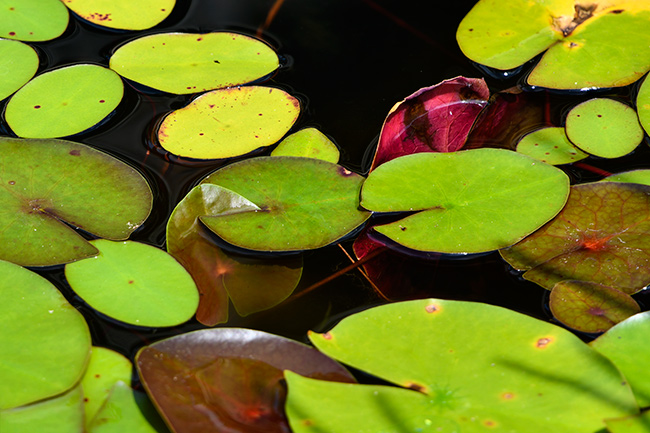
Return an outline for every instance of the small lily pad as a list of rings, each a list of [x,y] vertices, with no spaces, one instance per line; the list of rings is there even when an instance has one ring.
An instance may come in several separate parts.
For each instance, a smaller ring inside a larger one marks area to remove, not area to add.
[[[0,0],[0,37],[30,42],[51,40],[60,36],[67,29],[69,18],[69,12],[60,0]]]
[[[548,127],[540,129],[529,134],[522,138],[517,145],[516,151],[521,153],[553,165],[567,164],[587,158],[589,155],[576,148],[568,139],[565,132],[565,128],[561,127]]]
[[[158,90],[178,94],[189,94],[246,84],[268,75],[279,67],[279,60],[274,50],[262,41],[240,34],[225,32],[215,32],[202,34],[172,33],[151,35],[138,38],[118,48],[110,59],[110,68],[126,78]]]
[[[65,275],[72,289],[91,306],[100,312],[119,321],[139,326],[160,327],[177,325],[190,319],[194,314],[198,305],[198,294],[196,286],[189,273],[172,257],[160,249],[133,241],[115,242],[103,239],[91,241],[100,253],[96,256],[66,265]]]
[[[69,136],[83,131],[97,124],[117,107],[123,96],[123,86],[121,78],[114,72],[101,66],[89,64],[78,64],[49,71],[37,76],[13,95],[6,106],[5,119],[16,135],[26,138],[49,138]]]
[[[607,98],[594,98],[575,106],[568,114],[566,120],[566,133],[570,141],[583,150],[594,155],[606,158],[616,158],[626,155],[636,148],[643,138],[644,134],[634,109],[623,103]]]
[[[111,28],[129,30],[143,30],[153,27],[163,21],[173,10],[176,0],[139,0],[135,2],[131,0],[64,0],[65,5],[83,19],[100,26]]]
[[[271,156],[288,156],[309,157],[335,163],[339,162],[340,153],[338,147],[326,136],[316,128],[305,128],[288,136],[280,142],[276,148],[271,152]]]
[[[650,169],[640,169],[638,170],[633,170],[625,172],[614,174],[601,180],[604,182],[617,182],[636,183],[650,186]]]
[[[17,41],[7,40],[0,39],[0,100],[9,96],[21,87],[31,79],[37,71],[39,64],[39,59],[35,50],[28,45]]]
[[[187,106],[171,113],[165,117],[158,130],[158,139],[161,146],[170,153],[184,157],[200,159],[220,159],[243,155],[259,148],[272,145],[282,138],[297,120],[300,110],[300,104],[298,100],[280,89],[265,87],[252,86],[248,87],[236,87],[208,92],[197,98]]]
[[[640,87],[639,90],[636,101],[636,106],[640,123],[648,135],[650,132],[650,80],[646,77]]]

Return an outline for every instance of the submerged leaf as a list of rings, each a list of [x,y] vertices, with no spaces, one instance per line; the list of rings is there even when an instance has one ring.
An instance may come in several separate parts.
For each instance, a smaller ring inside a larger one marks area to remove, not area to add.
[[[67,29],[69,18],[69,12],[60,0],[0,0],[0,37],[32,42],[37,41],[45,41],[57,38]]]
[[[28,45],[17,41],[5,40],[0,40],[0,100],[9,96],[29,81],[37,71],[39,66],[39,58],[35,50]]]
[[[82,18],[94,24],[105,27],[118,29],[131,30],[141,30],[150,28],[162,22],[172,11],[177,0],[139,0],[135,2],[131,0],[64,0],[65,5]]]

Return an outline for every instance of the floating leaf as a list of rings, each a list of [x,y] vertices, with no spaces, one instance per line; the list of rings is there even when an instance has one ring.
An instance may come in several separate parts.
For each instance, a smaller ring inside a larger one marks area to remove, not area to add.
[[[94,24],[105,27],[118,29],[133,30],[141,30],[151,28],[163,21],[171,12],[175,4],[175,0],[139,0],[137,3],[130,0],[63,0],[66,6],[82,18]]]
[[[99,252],[98,256],[67,264],[65,268],[65,275],[72,289],[92,307],[104,314],[117,320],[134,325],[151,327],[172,326],[180,324],[190,319],[196,311],[198,304],[198,294],[196,286],[190,275],[173,257],[155,247],[131,241],[115,242],[103,239],[90,241]]]
[[[306,128],[288,136],[278,144],[278,145],[271,153],[272,156],[290,156],[309,157],[335,163],[339,160],[340,153],[336,145],[326,136],[316,128]]]
[[[558,281],[569,280],[589,281],[610,286],[629,294],[635,293],[650,283],[650,186],[628,183],[599,182],[572,186],[567,204],[557,217],[539,230],[516,245],[501,251],[502,257],[516,269],[527,270],[522,277],[550,290]]]
[[[0,409],[9,409],[47,398],[64,392],[69,389],[81,378],[90,354],[90,333],[82,316],[65,299],[51,283],[34,273],[11,263],[0,261],[0,291],[3,300],[0,305],[0,366]]]
[[[603,418],[633,414],[638,411],[631,391],[616,368],[605,358],[564,329],[503,308],[479,303],[426,299],[385,305],[367,310],[344,319],[330,331],[323,334],[310,333],[310,339],[318,349],[340,361],[404,388],[370,385],[365,386],[320,382],[287,373],[288,395],[286,410],[293,433],[342,431],[349,432],[478,432],[493,429],[497,431],[591,433],[603,428]]]
[[[636,106],[640,123],[648,135],[650,132],[650,80],[646,78],[640,86],[636,101]]]
[[[565,128],[561,127],[547,127],[533,132],[525,136],[517,145],[516,151],[521,153],[550,164],[555,165],[568,164],[588,157],[589,155],[576,148],[568,139],[565,132]]]
[[[241,85],[254,81],[271,73],[279,67],[278,57],[271,47],[259,40],[239,34],[224,32],[214,32],[205,34],[171,33],[150,35],[138,38],[118,48],[110,59],[110,68],[126,78],[156,89],[177,94],[190,94],[204,91]]]
[[[35,50],[28,45],[17,41],[5,40],[0,39],[0,100],[9,96],[21,87],[31,79],[37,71],[39,64],[39,59]]]
[[[635,183],[642,184],[650,186],[650,170],[646,169],[639,169],[615,174],[602,179],[603,182],[620,182]]]
[[[464,144],[474,121],[487,102],[489,90],[484,80],[461,77],[457,77],[432,86],[421,89],[394,106],[389,113],[383,125],[378,146],[372,165],[371,170],[384,163],[397,157],[420,152],[451,152],[459,150]]]
[[[60,0],[1,0],[0,5],[0,37],[25,41],[44,41],[57,38],[65,31],[68,25],[69,15],[68,11]]]
[[[605,422],[610,433],[647,433],[650,422],[650,410],[647,410],[640,414],[621,418],[606,419]]]
[[[320,248],[336,241],[361,225],[371,214],[359,209],[359,192],[364,179],[341,166],[312,158],[286,157],[259,157],[238,162],[216,171],[201,182],[217,184],[241,195],[257,205],[261,210],[240,212],[227,215],[201,218],[202,222],[211,230],[229,243],[246,249],[262,251],[293,251]]]
[[[558,213],[565,203],[569,188],[568,179],[563,172],[549,165],[511,151],[499,149],[477,149],[452,153],[423,153],[402,157],[385,164],[371,173],[363,186],[361,203],[363,207],[376,212],[416,211],[416,213],[396,222],[374,227],[378,231],[398,243],[414,250],[453,253],[474,253],[493,250],[513,244],[534,231]]]
[[[643,138],[644,134],[639,124],[636,113],[632,108],[625,104],[608,98],[594,98],[575,106],[568,114],[566,120],[566,133],[571,142],[583,150],[594,155],[606,158],[616,158],[626,155],[636,148]]]
[[[123,82],[116,73],[102,66],[87,64],[78,64],[53,70],[39,75],[14,94],[7,104],[4,118],[17,136],[28,138],[48,138],[69,136],[83,131],[97,124],[117,107],[123,96]]]
[[[151,211],[152,197],[151,190],[142,176],[135,170],[116,159],[82,144],[59,140],[25,140],[0,137],[0,184],[4,187],[0,193],[0,223],[4,229],[0,236],[0,258],[27,266],[46,266],[64,263],[95,255],[97,250],[68,226],[78,227],[97,236],[118,240],[125,239],[142,224]]]
[[[158,130],[158,140],[164,149],[178,156],[201,159],[214,159],[227,158],[246,154],[260,148],[273,144],[282,138],[295,122],[300,111],[299,101],[284,91],[274,88],[254,86],[236,87],[209,92],[202,95],[185,107],[170,113],[165,117]]]
[[[240,315],[246,315],[273,307],[288,297],[298,284],[302,273],[302,257],[292,257],[262,260],[253,258],[240,259],[218,247],[210,240],[200,222],[198,217],[257,210],[257,206],[235,193],[216,185],[208,184],[201,184],[192,189],[176,207],[172,213],[167,226],[167,250],[192,274],[201,295],[198,309],[196,315],[198,321],[208,326],[213,326],[228,320],[228,298],[232,299],[235,308]]]
[[[189,433],[213,431],[216,427],[219,431],[238,432],[290,432],[283,411],[286,390],[283,385],[282,370],[290,370],[306,376],[327,380],[354,382],[352,376],[340,365],[312,348],[294,341],[259,331],[233,328],[220,328],[191,332],[157,342],[140,350],[136,357],[136,366],[148,393],[170,427],[177,432]]]
[[[584,281],[567,280],[558,282],[551,291],[549,306],[555,318],[564,324],[579,331],[593,333],[603,332],[625,319],[639,312],[641,308],[631,296],[614,288],[600,284]]]

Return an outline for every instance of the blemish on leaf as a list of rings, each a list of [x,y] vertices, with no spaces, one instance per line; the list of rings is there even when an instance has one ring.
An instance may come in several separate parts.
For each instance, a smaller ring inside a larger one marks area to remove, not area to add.
[[[42,107],[39,105],[35,105],[34,107],[35,109],[39,109]]]
[[[482,422],[485,427],[491,428],[495,428],[497,425],[498,424],[494,421],[492,420],[486,420]]]
[[[99,374],[95,374],[94,378],[95,376],[95,378],[99,378],[102,376]]]
[[[425,307],[425,311],[430,314],[438,312],[440,309],[437,305],[433,304],[430,304]]]
[[[99,100],[99,103],[105,103],[105,100],[101,99],[103,100]]]
[[[322,334],[323,339],[327,340],[331,340],[333,337],[331,333],[330,332],[326,332]]]
[[[339,166],[337,170],[339,174],[345,177],[348,177],[353,175],[354,174],[352,171],[348,170],[343,167]]]
[[[314,425],[314,422],[312,420],[306,419],[302,421],[302,423],[303,425],[308,427]]]
[[[510,392],[503,392],[505,393],[501,394],[501,398],[504,400],[510,400],[514,399],[515,395],[514,393]]]
[[[542,349],[544,349],[554,340],[550,337],[545,337],[538,339],[535,345],[537,348]]]
[[[15,185],[16,182],[12,180],[7,182],[9,183],[7,184],[11,185]]]
[[[74,149],[69,152],[69,154],[73,156],[79,156],[81,153],[81,151],[77,149]]]
[[[130,280],[129,279],[128,284],[133,284],[134,282],[134,280]]]
[[[407,228],[401,225],[399,225],[400,230],[402,231],[406,231],[407,229]]]
[[[616,14],[619,14],[625,11],[623,10],[625,9],[616,9],[618,10],[613,10],[608,13]]]
[[[420,384],[415,383],[411,382],[407,382],[406,384],[405,382],[405,387],[422,393],[426,393],[426,387]]]
[[[604,316],[606,312],[602,308],[594,307],[590,307],[588,311],[590,315],[599,316]]]

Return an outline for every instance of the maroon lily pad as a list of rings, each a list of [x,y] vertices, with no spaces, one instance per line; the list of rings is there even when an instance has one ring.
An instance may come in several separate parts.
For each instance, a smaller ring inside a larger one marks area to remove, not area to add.
[[[620,322],[639,312],[640,308],[636,301],[629,295],[614,288],[600,284],[584,281],[568,280],[557,283],[551,291],[549,306],[555,318],[564,324],[578,331],[593,333],[603,332]]]
[[[421,89],[394,106],[389,113],[383,125],[371,170],[381,164],[401,156],[421,152],[451,152],[459,150],[463,146],[474,121],[487,102],[489,90],[483,79],[456,77],[433,86]]]
[[[589,281],[610,286],[630,295],[650,284],[650,186],[629,183],[601,182],[573,186],[564,209],[552,220],[533,234],[511,247],[501,250],[502,257],[516,269],[526,270],[522,277],[550,290],[560,281],[571,280]]]
[[[284,411],[286,392],[283,376],[283,370],[289,370],[304,376],[326,380],[351,383],[355,380],[341,365],[309,346],[284,338],[259,331],[233,328],[219,328],[202,330],[179,335],[142,348],[136,356],[136,366],[147,392],[170,428],[177,433],[202,433],[212,431],[225,432],[290,433]]]

